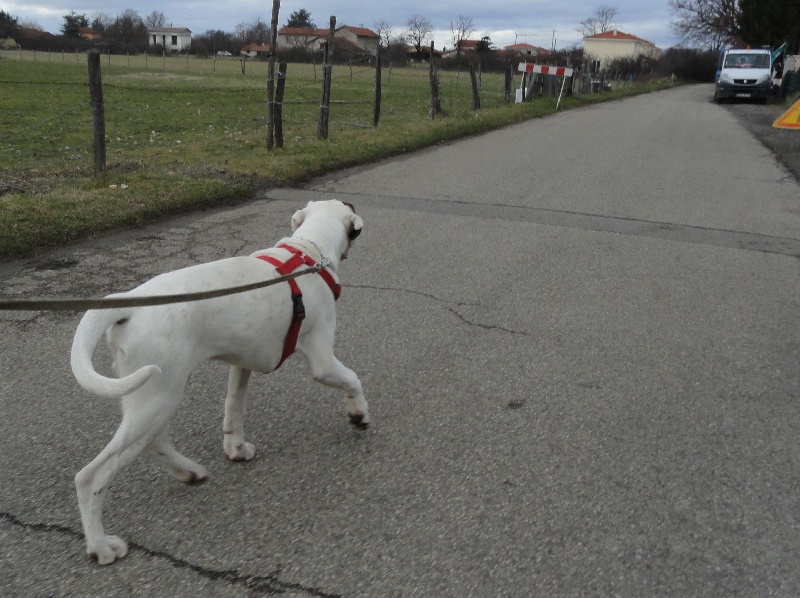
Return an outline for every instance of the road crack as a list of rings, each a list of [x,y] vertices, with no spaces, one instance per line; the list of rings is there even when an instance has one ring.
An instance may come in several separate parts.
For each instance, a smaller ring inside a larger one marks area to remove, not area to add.
[[[486,324],[470,320],[453,308],[448,306],[447,309],[463,322],[469,325],[481,328],[487,330],[494,330],[516,335],[520,335],[529,337],[533,335],[526,332],[511,329],[496,325]]]
[[[367,285],[347,285],[347,288],[357,288],[370,290],[400,292],[421,296],[445,305],[445,308],[466,324],[488,330],[493,330],[530,337],[531,334],[521,331],[507,328],[497,325],[486,324],[473,321],[469,319],[458,311],[455,307],[463,307],[467,306],[476,307],[483,307],[480,303],[458,302],[454,302],[446,300],[429,293],[409,289],[394,287],[386,287]]]
[[[454,302],[443,299],[433,294],[399,287],[389,287],[369,285],[344,285],[345,288],[354,288],[381,291],[387,291],[405,293],[421,296],[447,305],[468,306],[481,306],[477,303],[461,302]]]
[[[283,581],[279,579],[280,570],[264,575],[253,575],[245,574],[235,569],[222,570],[209,568],[194,564],[186,560],[164,552],[151,549],[135,542],[128,542],[129,550],[138,550],[150,557],[163,559],[169,562],[174,568],[185,568],[203,577],[216,581],[223,581],[237,586],[241,586],[253,591],[271,595],[281,594],[288,591],[303,593],[312,596],[323,598],[340,598],[339,594],[328,593],[316,588],[296,583]],[[10,513],[0,512],[0,521],[4,520],[12,525],[28,530],[46,533],[59,533],[83,541],[83,534],[68,527],[57,524],[48,524],[23,521]]]

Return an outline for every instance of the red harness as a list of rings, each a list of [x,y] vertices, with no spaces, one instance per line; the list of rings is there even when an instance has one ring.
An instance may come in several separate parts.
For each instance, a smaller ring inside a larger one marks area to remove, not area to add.
[[[291,292],[293,311],[292,319],[285,338],[282,355],[276,369],[295,351],[302,322],[305,317],[305,310],[301,292],[295,278],[288,281]],[[293,255],[283,263],[277,258],[267,255],[256,256],[256,258],[267,262],[276,267],[278,274],[282,276],[292,273],[301,265],[306,265],[312,267],[318,265],[313,259],[295,248],[284,244],[280,244],[276,247],[288,251]],[[341,285],[337,283],[333,275],[327,268],[323,267],[318,273],[330,288],[336,301],[341,293]]]

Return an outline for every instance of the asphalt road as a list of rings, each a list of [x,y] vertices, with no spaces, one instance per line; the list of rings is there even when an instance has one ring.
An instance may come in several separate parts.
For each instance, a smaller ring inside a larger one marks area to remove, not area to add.
[[[800,317],[800,184],[727,108],[710,103],[710,86],[684,87],[556,115],[327,178],[304,189],[275,189],[242,207],[198,214],[68,247],[22,262],[0,264],[0,295],[86,296],[124,290],[162,271],[267,247],[287,233],[290,215],[308,199],[334,196],[354,202],[366,225],[343,269],[336,355],[362,377],[374,422],[366,434],[350,428],[337,393],[311,382],[298,358],[251,382],[247,430],[259,453],[249,464],[227,463],[222,452],[222,408],[227,372],[219,363],[203,366],[193,377],[171,433],[179,450],[208,467],[212,480],[201,486],[183,486],[145,457],[120,474],[107,501],[106,528],[130,541],[130,555],[109,567],[97,567],[84,553],[72,476],[101,450],[118,425],[118,405],[83,393],[70,375],[68,355],[78,313],[0,313],[0,591],[5,596],[643,596],[800,596]]]

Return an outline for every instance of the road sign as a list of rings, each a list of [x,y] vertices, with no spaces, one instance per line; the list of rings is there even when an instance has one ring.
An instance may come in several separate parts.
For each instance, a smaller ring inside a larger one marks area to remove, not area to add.
[[[772,127],[788,129],[800,130],[800,100],[799,100],[776,120],[775,120]]]

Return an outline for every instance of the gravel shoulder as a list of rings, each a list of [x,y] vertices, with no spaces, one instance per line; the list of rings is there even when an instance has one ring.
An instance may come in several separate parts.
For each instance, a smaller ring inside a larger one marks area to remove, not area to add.
[[[773,152],[781,163],[792,172],[796,179],[800,182],[800,131],[774,128],[772,123],[792,105],[792,100],[777,104],[773,103],[764,104],[756,103],[729,103],[722,106],[729,111],[769,149]]]

